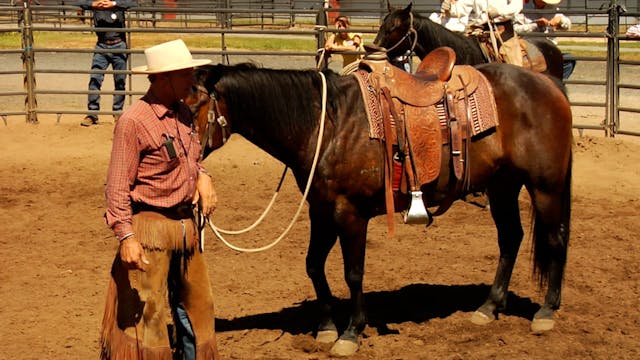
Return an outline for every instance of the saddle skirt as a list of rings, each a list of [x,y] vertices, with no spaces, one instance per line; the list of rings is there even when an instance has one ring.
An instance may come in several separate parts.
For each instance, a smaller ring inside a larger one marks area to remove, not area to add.
[[[487,79],[473,67],[464,65],[453,66],[453,62],[447,61],[438,64],[439,69],[433,71],[429,65],[433,59],[428,60],[429,54],[418,67],[417,76],[405,72],[395,67],[385,60],[363,60],[358,70],[352,74],[357,79],[362,93],[369,122],[369,134],[371,138],[398,143],[397,124],[403,124],[406,134],[409,154],[413,160],[416,179],[419,185],[431,183],[439,177],[441,170],[443,146],[459,140],[452,137],[450,124],[452,120],[471,125],[462,134],[463,138],[475,136],[497,126],[497,112],[492,89]],[[385,104],[382,94],[382,88],[387,88],[393,100],[393,104]],[[389,106],[393,106],[401,119],[385,118]],[[384,121],[391,121],[391,139],[385,139]],[[447,104],[447,93],[453,101]]]

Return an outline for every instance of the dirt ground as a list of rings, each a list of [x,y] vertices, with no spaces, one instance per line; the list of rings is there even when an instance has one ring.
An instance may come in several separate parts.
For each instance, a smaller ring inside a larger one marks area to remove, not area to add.
[[[530,241],[524,241],[513,277],[507,313],[485,328],[469,323],[470,314],[484,301],[493,278],[498,254],[496,234],[488,211],[467,203],[459,203],[427,229],[421,226],[402,225],[398,215],[395,238],[387,238],[385,218],[375,218],[370,227],[364,288],[369,320],[357,359],[640,359],[640,243],[637,238],[640,209],[640,140],[631,138],[605,138],[600,135],[576,137],[575,150],[572,231],[562,305],[555,330],[537,337],[529,332],[530,319],[543,297],[531,277]],[[0,293],[3,302],[0,313],[5,325],[0,327],[0,359],[90,359],[98,357],[98,340],[109,268],[118,243],[103,222],[105,180],[113,129],[113,123],[83,129],[74,121],[57,122],[44,116],[36,127],[16,120],[0,128],[0,247]],[[289,235],[269,251],[247,254],[231,250],[207,231],[206,251],[216,302],[216,324],[221,355],[226,359],[328,359],[328,352],[314,343],[311,333],[315,325],[314,291],[304,269],[309,224],[304,210]],[[251,224],[268,204],[284,166],[235,134],[229,143],[205,160],[205,166],[214,174],[220,205],[212,220],[222,228],[239,229]],[[301,196],[288,176],[272,211],[254,232],[228,239],[241,246],[254,247],[271,243],[290,222]],[[341,260],[338,247],[330,255],[326,273],[343,310],[349,293],[343,280]],[[528,213],[523,200],[523,222],[528,225]]]
[[[466,203],[458,203],[430,227],[402,225],[398,215],[395,238],[387,238],[385,218],[374,218],[369,231],[364,289],[370,325],[365,331],[356,359],[640,359],[640,244],[637,239],[640,208],[640,139],[627,137],[604,138],[602,132],[585,132],[582,138],[576,130],[572,232],[561,311],[557,315],[556,330],[538,337],[529,333],[530,320],[544,296],[531,278],[530,241],[524,241],[512,281],[507,313],[485,328],[469,323],[470,314],[485,300],[494,275],[498,254],[496,233],[488,211]],[[39,115],[40,125],[25,125],[22,117],[10,117],[6,125],[0,125],[0,261],[5,265],[0,273],[1,317],[6,323],[0,329],[0,359],[90,359],[98,357],[98,339],[109,269],[118,243],[101,219],[104,211],[104,188],[113,128],[109,115],[101,117],[105,124],[88,129],[78,126],[82,114],[61,117]],[[216,302],[216,325],[221,355],[226,359],[328,359],[327,349],[316,346],[311,334],[316,324],[315,294],[304,268],[309,226],[304,208],[290,233],[269,251],[247,254],[230,250],[207,229],[206,251]],[[235,134],[228,144],[205,160],[205,166],[214,174],[220,205],[212,219],[219,227],[239,230],[253,223],[267,205],[277,185],[284,166]],[[291,221],[301,197],[289,175],[274,207],[261,225],[248,234],[227,238],[242,247],[265,246],[278,237]],[[337,246],[328,259],[327,275],[344,313],[349,292],[343,280],[341,255]],[[86,95],[61,97],[39,96],[39,107],[46,109],[85,109]],[[41,78],[38,89],[85,89],[87,75]],[[71,61],[60,53],[37,57],[44,68],[77,68],[77,62],[90,64],[88,56]],[[574,106],[574,124],[599,124],[603,111]],[[604,101],[602,93],[581,85],[569,88],[574,101]],[[602,66],[581,62],[572,78],[583,81],[603,72]],[[264,66],[302,68],[313,65],[303,61],[280,64],[276,60],[258,59]],[[629,113],[620,121],[623,128],[640,131],[639,117]],[[20,61],[0,54],[0,69],[20,68]],[[0,83],[0,91],[14,91],[22,86],[21,78]],[[0,108],[21,109],[21,99],[0,104]],[[145,78],[134,78],[133,88],[142,92],[146,87]],[[623,105],[635,102],[635,95],[622,93]],[[523,224],[528,224],[527,201],[522,199]],[[637,81],[638,72],[625,72],[629,84]],[[108,111],[111,99],[107,95],[102,107]],[[107,76],[103,89],[113,88]]]

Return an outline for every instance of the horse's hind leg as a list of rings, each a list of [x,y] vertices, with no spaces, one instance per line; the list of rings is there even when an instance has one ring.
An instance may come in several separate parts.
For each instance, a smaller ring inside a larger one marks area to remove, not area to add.
[[[553,190],[547,191],[537,190],[531,191],[532,199],[535,208],[534,241],[534,263],[535,271],[539,276],[540,285],[548,284],[544,303],[534,316],[531,326],[533,332],[538,333],[550,330],[554,327],[554,311],[560,307],[561,299],[561,290],[567,255],[568,244],[570,232],[570,216],[571,212],[570,203],[571,191],[570,193],[571,172],[569,163],[569,170],[564,180],[564,184],[560,184]]]
[[[496,319],[497,313],[506,307],[509,284],[521,242],[524,234],[520,220],[518,197],[521,185],[500,183],[491,185],[488,189],[488,193],[491,213],[497,228],[500,253],[499,262],[494,281],[487,299],[484,304],[475,311],[471,318],[473,324],[484,325]]]
[[[310,241],[306,259],[306,268],[307,274],[311,280],[315,290],[320,309],[320,321],[316,338],[317,341],[323,343],[333,343],[338,337],[338,332],[332,318],[332,307],[333,297],[326,278],[325,267],[326,260],[330,251],[335,244],[337,239],[336,227],[331,220],[330,216],[326,214],[321,214],[312,209],[310,212]]]

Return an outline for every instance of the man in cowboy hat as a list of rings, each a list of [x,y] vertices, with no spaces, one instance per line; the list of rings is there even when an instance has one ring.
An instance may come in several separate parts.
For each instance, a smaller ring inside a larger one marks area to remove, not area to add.
[[[148,74],[150,85],[146,94],[124,112],[115,126],[111,157],[107,176],[105,221],[113,230],[120,245],[112,266],[101,335],[101,359],[170,359],[175,358],[196,359],[219,359],[214,328],[214,313],[213,298],[207,268],[199,244],[199,234],[194,218],[194,206],[207,216],[216,208],[217,198],[211,178],[200,163],[201,145],[188,108],[181,100],[187,96],[193,84],[193,68],[210,62],[210,60],[194,60],[183,40],[174,40],[145,49],[146,66],[134,68],[134,72]]]

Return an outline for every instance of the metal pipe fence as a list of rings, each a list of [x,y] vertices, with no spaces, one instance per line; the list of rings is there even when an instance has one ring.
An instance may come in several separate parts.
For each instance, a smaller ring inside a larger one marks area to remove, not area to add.
[[[60,48],[40,41],[33,35],[53,32],[76,33],[93,33],[112,29],[93,27],[78,7],[65,5],[33,5],[28,1],[18,6],[0,6],[0,38],[6,34],[19,34],[21,41],[21,49],[0,49],[2,63],[19,64],[12,68],[8,66],[0,66],[0,114],[6,125],[8,116],[24,116],[27,122],[38,123],[38,114],[56,114],[59,122],[63,114],[102,115],[115,114],[110,111],[86,111],[86,98],[89,94],[112,95],[126,95],[129,104],[143,93],[145,76],[131,74],[132,63],[142,61],[143,49],[132,46],[125,50],[106,50],[102,52],[125,52],[129,54],[128,71],[96,71],[89,69],[89,62],[74,61],[73,65],[64,60],[41,62],[35,60],[41,57],[52,59],[56,56],[86,58],[99,50],[87,47]],[[121,31],[127,33],[130,45],[135,43],[137,34],[148,34],[190,36],[206,38],[208,42],[206,49],[191,49],[194,56],[213,58],[219,57],[220,62],[229,64],[232,59],[243,58],[278,57],[286,61],[293,58],[307,59],[306,66],[313,64],[327,32],[326,24],[327,14],[338,12],[352,16],[353,30],[373,37],[386,11],[386,3],[382,1],[361,0],[354,2],[354,7],[336,9],[319,2],[312,8],[300,9],[293,0],[268,7],[260,1],[240,3],[227,0],[205,1],[190,1],[175,7],[154,7],[155,0],[140,1],[140,6],[125,12],[127,26]],[[640,62],[621,58],[620,45],[638,41],[627,37],[620,30],[621,18],[638,18],[639,14],[626,12],[615,0],[611,0],[607,8],[599,10],[570,10],[566,12],[588,18],[594,14],[608,17],[608,26],[600,31],[555,32],[553,36],[560,39],[598,41],[603,45],[595,51],[605,54],[601,56],[578,56],[574,58],[580,63],[604,64],[603,73],[589,78],[570,79],[565,82],[571,95],[572,89],[590,88],[592,93],[602,93],[602,100],[571,99],[573,109],[587,108],[602,111],[602,120],[595,123],[574,120],[574,127],[579,129],[598,130],[609,136],[620,134],[639,136],[640,126],[628,127],[620,121],[620,117],[633,119],[640,111],[637,102],[624,100],[636,97],[640,86],[635,78],[625,78],[625,74],[637,71]],[[228,48],[229,39],[240,37],[271,37],[284,40],[291,39],[309,40],[309,50],[241,50]],[[70,87],[71,80],[97,73],[108,75],[123,73],[127,74],[127,91],[105,90],[87,91],[86,83]],[[64,97],[75,98],[70,107],[54,100]],[[423,6],[413,10],[427,13],[438,9]],[[53,82],[57,86],[36,86],[37,82],[43,84]],[[18,85],[18,77],[22,77],[22,86]]]

